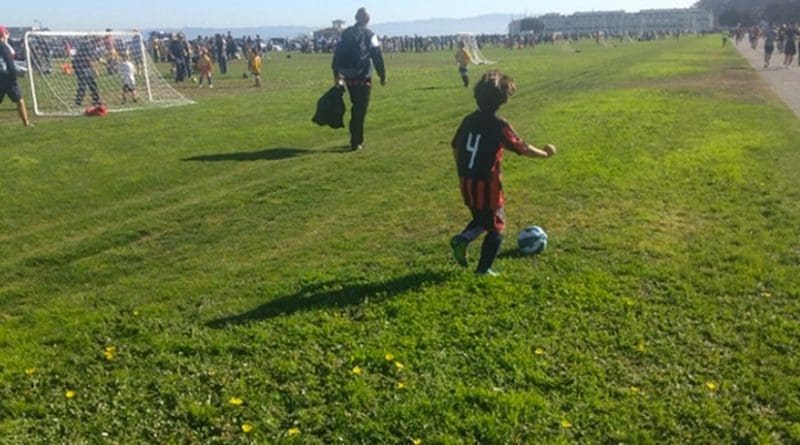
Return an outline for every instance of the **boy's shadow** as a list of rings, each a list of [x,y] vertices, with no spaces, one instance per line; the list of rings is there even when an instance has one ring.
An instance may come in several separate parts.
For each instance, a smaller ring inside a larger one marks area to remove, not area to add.
[[[343,308],[360,304],[368,300],[375,301],[381,301],[403,293],[417,291],[426,286],[441,283],[447,279],[447,275],[442,272],[427,272],[410,274],[385,281],[368,283],[352,282],[346,282],[339,280],[332,280],[309,284],[293,294],[279,297],[243,313],[208,321],[207,326],[217,329],[221,329],[232,325],[241,325],[303,311],[338,308]]]
[[[225,162],[229,161],[240,162],[267,161],[274,161],[315,154],[334,153],[342,153],[351,151],[348,144],[341,146],[336,146],[321,150],[313,150],[301,148],[290,148],[282,147],[246,152],[222,153],[218,154],[200,155],[181,159],[181,161],[212,162]]]
[[[233,161],[241,162],[264,161],[270,161],[286,159],[311,154],[315,151],[299,148],[287,148],[281,147],[248,152],[241,152],[201,155],[182,159],[182,161],[216,162]]]

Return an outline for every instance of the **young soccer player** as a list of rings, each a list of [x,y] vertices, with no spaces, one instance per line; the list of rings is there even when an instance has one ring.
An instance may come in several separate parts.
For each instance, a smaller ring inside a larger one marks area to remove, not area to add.
[[[251,49],[250,66],[251,73],[254,79],[254,86],[259,87],[261,86],[261,79],[262,59],[260,53],[260,51],[254,48],[255,49]]]
[[[456,61],[458,64],[458,70],[463,82],[465,88],[469,86],[468,66],[471,61],[471,57],[465,48],[465,43],[462,41],[458,41],[458,49],[455,56]]]
[[[138,99],[136,91],[136,83],[135,76],[137,72],[136,68],[127,56],[123,56],[122,61],[118,64],[118,68],[122,83],[122,104],[127,103],[128,95],[130,95],[131,100],[138,103]]]
[[[479,275],[497,276],[491,267],[501,247],[505,222],[504,197],[501,179],[501,164],[505,147],[523,156],[548,158],[556,154],[556,147],[548,143],[542,150],[523,141],[506,120],[496,115],[499,108],[515,93],[516,87],[513,79],[497,70],[490,70],[483,75],[474,88],[474,95],[479,109],[464,118],[451,143],[453,150],[463,199],[472,214],[472,219],[461,233],[450,240],[453,256],[459,265],[467,268],[467,246],[484,232],[488,232],[483,242],[479,261],[475,273]]]
[[[212,60],[208,53],[208,49],[202,48],[200,56],[197,62],[197,68],[200,74],[198,82],[200,89],[203,85],[203,79],[206,78],[210,89],[213,88],[212,78],[212,74],[213,64]]]

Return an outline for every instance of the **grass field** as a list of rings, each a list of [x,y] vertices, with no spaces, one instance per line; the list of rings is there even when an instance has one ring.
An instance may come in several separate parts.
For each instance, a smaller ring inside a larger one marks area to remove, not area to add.
[[[239,64],[210,91],[189,85],[178,87],[198,104],[165,110],[113,114],[105,118],[38,119],[36,128],[23,128],[7,101],[0,111],[0,443],[295,443],[392,444],[677,443],[800,443],[800,185],[800,125],[735,51],[711,37],[608,46],[580,43],[581,53],[545,46],[526,51],[486,50],[518,82],[519,92],[500,112],[535,144],[556,143],[561,153],[548,161],[505,156],[509,228],[494,280],[477,277],[453,264],[447,242],[469,219],[459,197],[449,141],[463,116],[475,108],[469,90],[462,87],[450,52],[386,56],[390,84],[374,87],[364,152],[347,153],[348,134],[310,123],[316,99],[331,85],[330,58],[325,55],[275,55],[265,63],[265,87],[252,89]],[[551,237],[547,251],[533,259],[515,253],[515,234],[529,223],[543,225]]]

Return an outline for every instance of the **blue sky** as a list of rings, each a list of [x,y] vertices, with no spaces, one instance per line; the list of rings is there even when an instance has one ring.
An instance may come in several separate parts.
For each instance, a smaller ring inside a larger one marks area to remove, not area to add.
[[[490,13],[505,13],[516,16],[533,15],[548,12],[572,13],[576,11],[615,10],[637,11],[641,9],[690,7],[696,0],[563,0],[557,1],[487,0],[383,0],[379,1],[323,0],[241,0],[237,1],[215,0],[124,0],[91,1],[87,0],[18,0],[4,3],[0,20],[6,26],[31,26],[38,23],[55,30],[97,30],[109,27],[120,29],[143,28],[180,28],[184,26],[226,28],[287,25],[310,26],[328,26],[333,19],[342,19],[351,24],[356,8],[366,6],[371,14],[373,23],[380,23],[431,18],[464,18]]]

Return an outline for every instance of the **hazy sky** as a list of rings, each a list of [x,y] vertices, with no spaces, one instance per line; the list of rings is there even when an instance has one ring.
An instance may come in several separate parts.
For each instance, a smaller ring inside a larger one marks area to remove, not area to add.
[[[79,0],[18,0],[3,3],[0,23],[10,26],[32,26],[38,24],[56,30],[99,30],[107,28],[178,28],[186,26],[230,28],[260,26],[293,25],[317,27],[329,25],[333,19],[343,19],[349,24],[353,22],[353,15],[358,7],[366,5],[372,16],[372,23],[380,23],[431,18],[464,18],[490,13],[505,13],[516,16],[533,15],[549,12],[571,13],[576,11],[615,10],[637,11],[641,9],[690,7],[696,0],[563,0],[557,1],[487,0],[363,0],[359,1],[345,0],[240,0],[236,1],[216,0],[109,0],[101,1]]]

